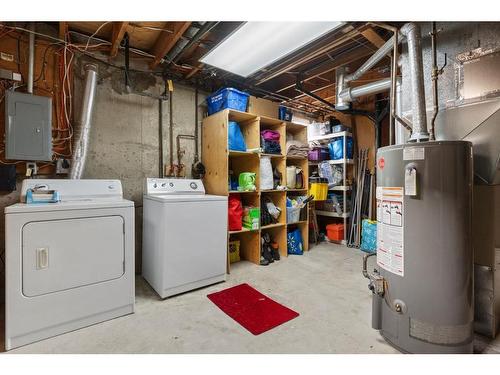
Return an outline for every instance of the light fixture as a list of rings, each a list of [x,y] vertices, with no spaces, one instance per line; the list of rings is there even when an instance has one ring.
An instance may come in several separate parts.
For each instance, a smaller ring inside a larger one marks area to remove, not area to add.
[[[286,56],[331,31],[341,26],[344,22],[335,21],[331,22],[246,22],[202,58],[200,61],[204,63],[244,77],[248,77],[259,70]]]

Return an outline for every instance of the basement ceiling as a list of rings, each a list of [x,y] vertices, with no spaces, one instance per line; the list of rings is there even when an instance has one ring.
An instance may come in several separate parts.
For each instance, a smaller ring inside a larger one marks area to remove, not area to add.
[[[192,43],[191,47],[183,50],[175,63],[165,61],[165,57],[181,39],[191,40],[185,35],[188,28],[202,29],[203,23],[195,22],[59,22],[60,35],[72,37],[93,36],[109,43],[102,47],[103,53],[108,53],[111,59],[124,52],[120,44],[124,34],[128,33],[131,48],[146,53],[151,71],[162,71],[181,79],[194,83],[203,82],[213,89],[226,85],[242,88],[258,96],[281,102],[291,107],[311,112],[330,112],[327,105],[296,90],[295,85],[298,77],[302,78],[304,87],[329,102],[335,103],[335,69],[346,65],[353,72],[392,35],[387,30],[375,24],[360,22],[348,22],[342,27],[328,34],[281,60],[245,79],[232,74],[200,63],[199,59],[237,28],[242,22],[219,22],[199,39]],[[354,86],[389,76],[389,56],[358,81],[353,83]],[[132,53],[130,58],[139,57],[136,53]]]

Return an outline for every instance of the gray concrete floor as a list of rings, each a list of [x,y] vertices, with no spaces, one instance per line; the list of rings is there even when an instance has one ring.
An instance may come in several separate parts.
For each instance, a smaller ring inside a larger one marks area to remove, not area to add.
[[[398,353],[389,345],[370,327],[371,311],[371,297],[367,287],[367,282],[361,275],[362,252],[341,246],[322,244],[303,256],[291,256],[264,268],[245,262],[234,264],[226,282],[161,301],[146,282],[138,275],[136,294],[136,310],[134,314],[85,328],[13,350],[8,353]],[[205,295],[215,292],[240,283],[248,283],[271,298],[300,313],[299,317],[258,336],[254,336],[222,312]],[[500,336],[495,342],[479,337],[476,341],[476,352],[500,353]]]

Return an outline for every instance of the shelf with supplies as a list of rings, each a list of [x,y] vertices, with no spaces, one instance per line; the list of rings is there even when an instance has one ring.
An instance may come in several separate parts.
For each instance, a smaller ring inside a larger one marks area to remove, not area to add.
[[[309,136],[308,140],[311,147],[319,147],[313,151],[313,157],[320,160],[308,160],[309,165],[316,174],[322,173],[327,179],[330,186],[327,190],[327,201],[315,201],[315,211],[316,217],[322,217],[322,223],[330,223],[343,224],[344,230],[344,237],[342,241],[329,241],[333,243],[346,243],[350,216],[351,216],[349,203],[352,198],[352,183],[354,171],[354,158],[353,160],[354,147],[352,139],[353,135],[349,126],[347,126],[344,131],[321,135],[315,135]],[[328,163],[330,168],[325,167],[325,164],[319,165],[322,163]],[[339,207],[338,211],[333,207]],[[326,157],[328,160],[321,160]]]
[[[287,215],[286,200],[288,196],[294,196],[307,195],[307,184],[308,168],[307,157],[285,156],[287,134],[307,144],[307,127],[272,118],[254,115],[250,113],[226,109],[203,119],[202,144],[202,162],[206,169],[204,183],[207,194],[234,196],[240,195],[242,206],[250,206],[262,210],[264,201],[269,198],[281,211],[279,218],[273,222],[266,225],[259,225],[258,229],[244,229],[237,231],[228,231],[228,239],[233,249],[238,242],[239,259],[249,261],[256,264],[260,264],[261,240],[262,232],[268,233],[278,245],[280,253],[284,259],[287,255],[287,233],[289,225],[293,229],[298,227],[302,234],[304,250],[308,250],[309,245],[308,236],[309,224],[307,219],[290,225],[286,223]],[[300,189],[261,189],[260,163],[266,158],[270,158],[272,169],[282,176],[280,185],[286,186],[286,178],[287,166],[293,165],[302,168],[305,187]],[[240,127],[248,151],[231,151],[228,146],[230,121],[236,121]],[[261,132],[266,130],[279,133],[279,145],[281,149],[281,153],[262,152]],[[238,180],[242,173],[249,173],[254,180],[255,191],[237,191],[235,185],[228,183],[231,176],[233,181]],[[228,259],[228,273],[231,266]]]

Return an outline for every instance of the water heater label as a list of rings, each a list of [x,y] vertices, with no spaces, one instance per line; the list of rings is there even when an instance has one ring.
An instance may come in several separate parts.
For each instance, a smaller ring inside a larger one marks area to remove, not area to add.
[[[377,203],[377,264],[384,269],[400,276],[404,276],[404,187],[377,187],[376,193]]]
[[[403,149],[403,160],[424,160],[425,158],[425,148],[421,147],[407,147]]]

